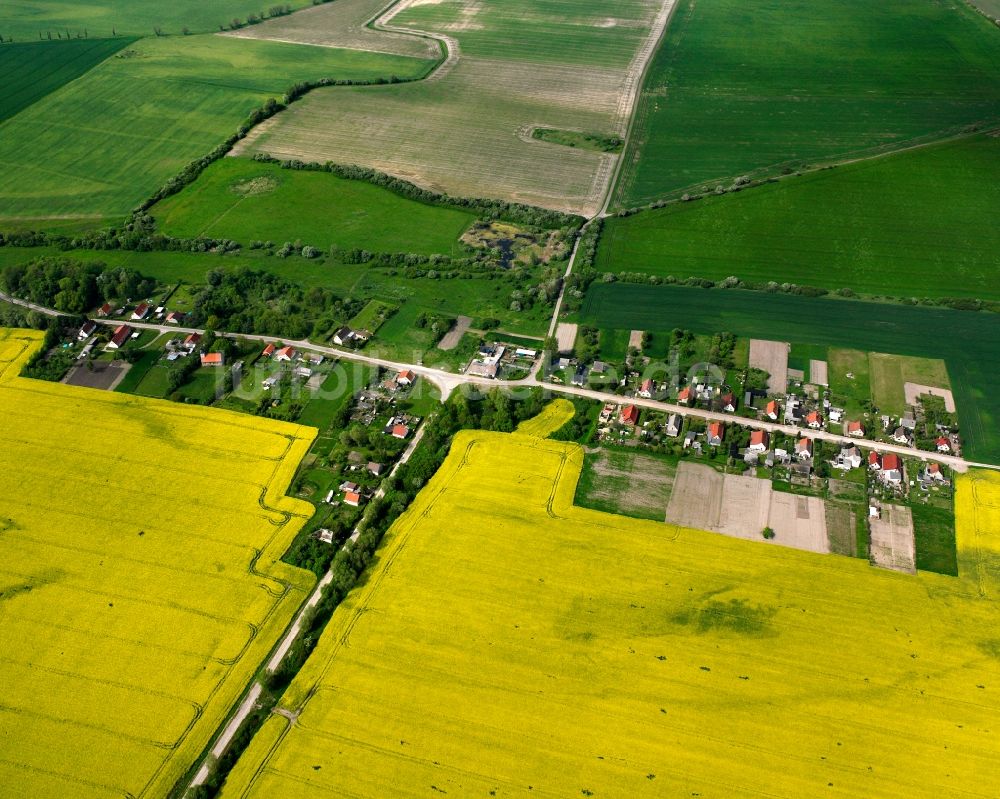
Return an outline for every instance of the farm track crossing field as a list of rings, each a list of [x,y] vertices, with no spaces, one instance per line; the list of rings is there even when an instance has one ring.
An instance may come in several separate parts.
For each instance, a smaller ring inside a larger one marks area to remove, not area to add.
[[[432,32],[453,38],[455,61],[433,79],[417,84],[316,91],[288,111],[256,129],[240,146],[239,152],[265,152],[280,158],[360,164],[393,174],[428,188],[459,196],[495,197],[580,213],[597,211],[617,156],[538,141],[529,134],[537,126],[622,136],[654,19],[663,22],[667,0],[623,0],[612,9],[596,0],[561,0],[551,3],[522,0],[476,2],[447,0],[434,3],[402,3],[390,22],[393,28]]]
[[[811,163],[841,159],[957,131],[970,124],[1000,121],[1000,40],[994,27],[964,3],[912,0],[876,4],[863,0],[796,0],[767,4],[728,0],[681,0],[643,88],[635,125],[616,192],[616,202],[627,207],[705,187],[728,186],[734,177],[754,172],[771,173]]]
[[[1000,315],[962,311],[744,291],[617,283],[596,285],[589,290],[579,321],[600,328],[634,329],[667,332],[677,327],[699,333],[732,332],[739,336],[776,338],[802,345],[851,348],[859,350],[944,359],[952,386],[967,457],[1000,464],[1000,378],[995,365],[1000,362]]]
[[[597,262],[602,271],[629,271],[684,279],[694,276],[718,281],[732,275],[746,281],[789,283],[899,297],[972,297],[1000,300],[1000,283],[997,279],[1000,228],[995,223],[996,208],[1000,208],[1000,136],[981,136],[926,147],[796,177],[734,193],[606,220]]]
[[[109,37],[113,35],[152,36],[158,26],[164,34],[179,35],[187,28],[194,33],[215,31],[235,18],[245,21],[249,13],[261,14],[260,4],[247,0],[173,0],[157,3],[146,0],[19,0],[0,5],[0,33],[17,41],[36,41],[50,33],[54,39],[59,34],[72,36]],[[309,4],[301,1],[288,4],[294,8]]]
[[[20,225],[30,227],[47,217],[121,217],[197,157],[204,155],[233,133],[249,112],[271,97],[279,97],[295,82],[324,78],[373,79],[393,75],[414,77],[423,73],[429,63],[425,60],[362,52],[207,36],[143,39],[0,125],[0,162],[6,179],[0,187],[0,225],[5,231]]]
[[[576,508],[571,503],[584,452],[579,447],[520,435],[459,433],[444,466],[390,531],[367,584],[347,597],[283,702],[297,720],[272,715],[234,771],[223,797],[390,796],[662,796],[883,797],[991,796],[1000,774],[997,759],[996,563],[1000,546],[1000,484],[993,475],[960,478],[963,579],[882,571],[859,560],[803,552]]]
[[[301,241],[328,252],[332,245],[347,250],[355,248],[378,252],[461,255],[464,250],[458,239],[477,217],[469,211],[418,202],[364,181],[343,179],[329,173],[283,169],[276,165],[239,158],[225,158],[211,165],[197,180],[180,193],[160,202],[151,211],[166,234],[183,237],[204,236],[235,239],[245,244],[252,240]]]
[[[48,94],[82,75],[117,51],[129,44],[131,40],[123,39],[92,39],[36,43],[7,43],[0,47],[0,75],[4,75],[4,81],[0,88],[0,121],[13,116]]]
[[[367,24],[389,6],[389,0],[337,0],[302,10],[296,13],[275,18],[264,23],[224,34],[229,36],[290,42],[321,46],[373,51],[433,59],[441,58],[441,48],[437,41],[428,37],[372,29]]]
[[[160,797],[192,765],[311,588],[314,576],[278,561],[313,510],[310,505],[284,496],[293,473],[316,433],[313,429],[238,415],[16,377],[24,361],[41,343],[40,332],[0,330],[0,405],[4,426],[0,463],[0,669],[0,793],[49,799],[69,797]]]

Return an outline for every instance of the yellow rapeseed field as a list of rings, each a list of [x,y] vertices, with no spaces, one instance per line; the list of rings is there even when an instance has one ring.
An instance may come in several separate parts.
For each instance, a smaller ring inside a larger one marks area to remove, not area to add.
[[[0,329],[0,676],[0,796],[64,799],[71,797],[161,797],[196,760],[313,584],[312,576],[277,561],[312,510],[310,505],[283,496],[296,466],[311,443],[315,430],[235,414],[19,378],[20,365],[42,341],[38,333]]]
[[[372,576],[337,612],[315,653],[283,701],[294,719],[273,716],[234,771],[224,797],[657,797],[994,797],[1000,784],[1000,619],[994,589],[1000,543],[1000,479],[991,474],[964,478],[959,490],[965,577],[912,576],[871,568],[865,561],[823,556],[581,509],[571,505],[583,450],[524,434],[460,433],[445,465],[391,530]]]

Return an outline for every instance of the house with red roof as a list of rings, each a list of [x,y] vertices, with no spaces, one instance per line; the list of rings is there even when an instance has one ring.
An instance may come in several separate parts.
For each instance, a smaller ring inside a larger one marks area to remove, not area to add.
[[[722,396],[720,401],[722,410],[731,413],[736,411],[736,400],[735,396],[732,392],[728,392]]]
[[[951,452],[951,446],[948,438],[942,436],[937,438],[936,442],[936,447],[937,451],[943,453],[947,453]]]
[[[903,469],[903,465],[900,457],[894,453],[887,453],[882,458],[880,477],[883,481],[890,485],[897,486],[901,484],[904,476]]]
[[[646,378],[642,383],[637,395],[644,398],[651,398],[654,391],[654,383],[652,379]]]
[[[274,343],[268,343],[262,352],[262,357],[269,358],[273,356],[276,350],[276,347]]]
[[[806,425],[812,429],[821,429],[823,424],[823,419],[818,411],[811,411],[806,416]]]
[[[108,350],[116,350],[123,346],[129,339],[133,333],[133,329],[127,325],[123,324],[116,328],[107,346]]]
[[[200,359],[202,367],[220,367],[224,365],[224,354],[219,352],[202,353]]]
[[[677,402],[680,404],[685,405],[689,404],[691,397],[692,390],[690,386],[686,386],[678,392]]]
[[[873,451],[869,453],[868,460],[868,464],[870,469],[877,471],[881,470],[882,466],[882,462],[879,453]]]
[[[766,404],[765,414],[770,420],[777,421],[779,417],[779,406],[777,400],[771,400]]]
[[[274,361],[292,361],[297,357],[297,353],[294,347],[286,346],[284,348],[278,349],[274,355]]]
[[[413,384],[416,379],[415,373],[411,370],[407,370],[400,371],[397,376],[396,381],[399,385],[408,386]]]
[[[97,311],[97,316],[102,317],[107,317],[111,315],[113,308],[110,303],[105,302]]]
[[[145,303],[140,303],[131,314],[131,318],[134,320],[143,320],[148,316],[151,309],[149,304]]]
[[[865,433],[864,427],[860,421],[848,421],[846,428],[846,433],[848,436],[859,437],[864,437]]]
[[[707,435],[707,443],[711,446],[721,446],[723,440],[724,430],[724,425],[720,422],[712,422],[708,424]]]
[[[638,407],[634,405],[628,405],[621,410],[619,418],[620,423],[626,425],[635,425],[638,423],[640,412]]]
[[[394,424],[391,430],[391,434],[393,437],[401,440],[406,438],[409,434],[409,427],[403,424]]]
[[[170,324],[179,325],[182,320],[183,322],[184,314],[181,312],[173,311],[168,313],[165,318],[165,323]]]
[[[185,339],[182,346],[190,353],[196,349],[202,340],[202,335],[198,333],[190,333]]]

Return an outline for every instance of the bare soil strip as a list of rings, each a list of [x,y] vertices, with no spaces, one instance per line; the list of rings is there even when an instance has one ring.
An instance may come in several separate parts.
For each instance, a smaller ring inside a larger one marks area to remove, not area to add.
[[[785,393],[787,389],[788,375],[788,357],[790,349],[790,343],[756,339],[750,339],[749,362],[750,367],[761,369],[769,373],[768,387],[770,391],[778,393]]]
[[[463,336],[468,330],[472,321],[471,317],[463,316],[459,316],[453,326],[440,341],[437,346],[440,350],[447,351],[451,350],[458,346]]]
[[[828,386],[828,363],[824,360],[810,359],[809,382],[816,385]]]
[[[560,353],[569,352],[573,349],[577,335],[578,325],[574,323],[559,323],[556,333],[557,345]]]
[[[915,545],[912,512],[907,506],[883,505],[880,518],[871,518],[869,522],[871,535],[871,559],[874,564],[884,568],[911,573],[915,573]]]
[[[830,553],[824,503],[821,499],[773,491],[770,481],[754,477],[722,474],[709,466],[684,462],[678,468],[666,516],[667,523],[707,530],[743,539],[777,544],[818,553]],[[768,542],[761,534],[766,526],[772,528],[776,536]]]

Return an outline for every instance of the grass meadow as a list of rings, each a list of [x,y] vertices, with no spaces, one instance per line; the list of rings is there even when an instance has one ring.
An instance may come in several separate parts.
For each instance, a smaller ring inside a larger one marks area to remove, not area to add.
[[[997,582],[991,567],[1000,552],[1000,481],[993,475],[960,478],[962,578],[888,572],[857,559],[820,555],[574,507],[573,494],[583,460],[583,448],[520,434],[461,432],[445,464],[390,530],[367,582],[340,605],[313,654],[281,701],[295,720],[272,714],[231,775],[222,797],[389,796],[773,796],[991,796],[1000,777],[995,725],[1000,699],[989,687],[996,672]]]
[[[130,43],[130,39],[94,39],[33,43],[8,43],[0,46],[0,73],[6,77],[0,88],[0,122],[11,117],[62,86],[76,79],[107,58]]]
[[[195,762],[311,588],[313,576],[278,561],[312,512],[311,505],[284,496],[295,470],[316,435],[313,429],[245,416],[16,377],[24,360],[41,344],[41,332],[0,330],[0,404],[6,424],[0,454],[0,472],[10,477],[0,484],[0,608],[4,643],[0,674],[4,690],[0,747],[0,784],[34,797],[86,797],[163,796]]]
[[[153,36],[157,27],[165,34],[181,34],[186,27],[193,33],[216,31],[236,18],[245,21],[248,14],[261,14],[261,6],[247,0],[173,0],[157,3],[146,0],[19,0],[0,6],[0,33],[7,37],[13,36],[18,41],[34,41],[50,33],[54,38],[59,34],[66,36],[88,35],[92,37],[110,37],[114,34],[134,36]],[[309,4],[303,0],[290,2],[293,8]]]
[[[995,365],[1000,362],[1000,315],[952,310],[756,292],[617,283],[592,286],[580,314],[580,321],[600,328],[641,329],[655,332],[683,328],[699,333],[732,332],[739,336],[770,339],[821,347],[832,347],[944,359],[955,396],[966,456],[1000,464],[1000,378]]]
[[[5,180],[0,188],[0,227],[35,226],[38,220],[52,217],[94,219],[123,216],[196,157],[206,154],[233,133],[249,112],[271,97],[280,97],[293,82],[324,77],[366,79],[392,75],[411,76],[422,74],[428,61],[404,57],[270,42],[240,40],[210,35],[144,39],[129,46],[81,77],[44,98],[0,125],[0,163],[4,164]]]
[[[631,62],[648,34],[660,4],[647,0],[624,0],[611,8],[597,0],[579,0],[563,4],[518,0],[490,4],[445,0],[409,5],[392,19],[392,26],[438,32],[455,38],[460,52],[459,59],[431,80],[416,84],[315,91],[272,123],[253,132],[241,146],[248,152],[264,152],[280,158],[360,164],[399,176],[425,187],[458,196],[494,197],[575,212],[597,211],[616,156],[535,140],[529,133],[535,126],[587,131],[602,135],[622,135],[628,117],[622,101]]]
[[[616,202],[625,207],[719,184],[729,185],[734,177],[750,173],[769,173],[889,148],[984,121],[1000,122],[1000,38],[992,25],[963,2],[943,3],[909,0],[877,4],[862,0],[803,0],[766,4],[719,0],[710,3],[681,0],[644,85],[624,167],[616,189]]]
[[[252,240],[283,242],[300,240],[328,252],[332,247],[383,252],[459,255],[464,251],[458,239],[477,217],[467,210],[420,203],[364,181],[343,179],[329,173],[281,169],[278,165],[241,158],[225,158],[212,164],[194,183],[158,204],[151,211],[163,232],[171,236],[232,238],[245,244]]]
[[[903,297],[974,297],[1000,300],[1000,283],[995,279],[1000,238],[995,212],[1000,206],[1000,137],[981,136],[923,148],[786,179],[747,190],[605,221],[597,263],[599,269],[615,272],[625,270],[684,279],[692,276],[720,280],[732,275],[751,282],[775,281],[835,289],[846,287],[863,294]]]

